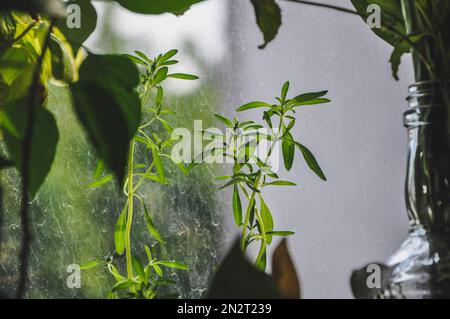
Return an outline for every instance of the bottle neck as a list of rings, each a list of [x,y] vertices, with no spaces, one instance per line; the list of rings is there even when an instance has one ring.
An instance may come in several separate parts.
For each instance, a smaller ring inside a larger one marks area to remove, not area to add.
[[[450,234],[450,82],[423,82],[410,86],[408,99],[410,107],[404,116],[404,122],[409,134],[409,149],[406,188],[406,200],[408,213],[412,226],[422,226],[426,231]]]

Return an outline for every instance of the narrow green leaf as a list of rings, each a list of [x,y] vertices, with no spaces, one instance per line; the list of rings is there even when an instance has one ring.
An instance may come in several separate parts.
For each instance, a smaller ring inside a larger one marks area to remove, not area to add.
[[[290,236],[295,235],[295,232],[289,231],[272,231],[270,232],[266,232],[266,234],[269,234],[275,236]]]
[[[155,226],[152,219],[144,202],[142,200],[141,202],[144,208],[145,213],[144,215],[148,231],[157,241],[163,244],[166,244],[166,242],[162,235],[159,232]]]
[[[114,239],[116,252],[120,255],[124,254],[125,248],[125,244],[126,222],[126,212],[128,205],[125,205],[115,225],[114,230]]]
[[[137,64],[144,65],[144,66],[148,66],[147,62],[142,60],[142,59],[139,58],[129,54],[125,54],[122,56],[124,56],[128,58],[133,62]]]
[[[125,281],[127,279],[124,276],[120,275],[120,274],[117,269],[113,264],[109,263],[107,266],[110,273],[112,274],[116,281],[121,282],[121,281]]]
[[[29,153],[29,176],[30,180],[29,191],[33,198],[49,174],[56,152],[57,145],[59,138],[59,134],[55,118],[49,111],[40,105],[35,106],[35,115],[32,135],[31,146]],[[25,97],[11,102],[2,108],[0,115],[0,125],[2,128],[3,138],[6,144],[9,155],[15,166],[21,172],[23,172],[22,165],[22,152],[26,127],[26,111],[29,101]]]
[[[163,55],[160,61],[160,63],[166,62],[167,61],[177,54],[178,52],[178,50],[177,49],[173,49],[169,51]]]
[[[233,123],[227,118],[219,114],[214,114],[215,118],[221,122],[226,126],[230,128],[234,127],[233,126]]]
[[[242,224],[242,205],[239,193],[238,187],[235,183],[233,191],[233,206],[234,218],[237,225],[237,226],[241,226]]]
[[[297,184],[292,182],[286,181],[275,181],[271,182],[264,184],[264,186],[296,186]]]
[[[137,0],[114,0],[118,3],[125,8],[134,12],[145,14],[153,14],[172,13],[178,15],[182,14],[189,9],[191,5],[192,5],[200,2],[204,0],[165,0],[161,1]]]
[[[70,17],[56,20],[56,26],[65,36],[71,45],[75,55],[81,46],[86,41],[96,28],[97,24],[97,12],[90,0],[69,0],[64,2],[67,7],[71,6],[72,10],[68,11],[72,16]],[[79,25],[74,26],[67,23],[69,18],[73,21],[75,15],[79,15]],[[77,5],[75,7],[70,5]]]
[[[137,176],[145,178],[150,180],[161,184],[166,184],[162,182],[159,175],[153,174],[147,173],[149,174],[141,173],[136,173],[135,176]]]
[[[135,52],[142,60],[146,62],[147,65],[152,65],[153,63],[154,62],[143,53],[143,52],[136,50]]]
[[[145,280],[146,276],[145,275],[144,268],[142,265],[142,264],[138,258],[134,256],[132,256],[132,263],[133,269],[139,277],[143,280]]]
[[[169,134],[172,134],[173,130],[174,130],[172,126],[171,127],[170,123],[163,119],[159,117],[158,116],[158,120],[164,127]]]
[[[256,101],[252,102],[242,105],[235,110],[239,112],[246,110],[253,109],[253,108],[266,107],[271,107],[271,105],[267,103],[260,101]]]
[[[153,259],[152,254],[150,248],[146,245],[145,244],[145,249],[149,264],[150,262],[151,264],[151,262]]]
[[[290,106],[293,107],[303,106],[312,105],[323,104],[331,102],[331,100],[324,98],[317,98],[315,99],[314,99],[306,101],[299,103],[294,103]]]
[[[97,160],[97,162],[93,177],[94,180],[97,180],[101,178],[103,174],[105,169],[104,164],[105,163],[101,160]]]
[[[167,182],[166,181],[165,172],[162,160],[157,149],[153,148],[152,152],[153,160],[155,164],[155,167],[160,179],[163,184]]]
[[[2,156],[0,156],[0,169],[5,169],[13,167],[14,165],[13,161],[10,160],[5,158]]]
[[[168,66],[173,65],[178,63],[180,61],[174,60],[170,60],[160,64],[163,66]]]
[[[96,188],[101,186],[111,181],[111,179],[112,181],[114,176],[111,174],[107,175],[106,175],[96,180],[89,184],[89,187]]]
[[[199,77],[194,75],[181,73],[173,73],[175,74],[170,74],[166,77],[173,78],[187,80],[195,80],[199,79]]]
[[[163,272],[161,268],[160,268],[158,264],[154,263],[156,264],[152,264],[152,266],[157,274],[157,275],[161,277],[163,276]]]
[[[188,176],[189,175],[189,171],[187,167],[184,165],[185,164],[181,162],[177,164],[177,165],[180,170],[184,175],[184,176]]]
[[[421,41],[424,36],[433,35],[428,32],[420,32],[422,33],[408,35],[407,38],[409,42],[405,39],[398,43],[395,47],[391,55],[390,60],[391,67],[393,76],[395,80],[399,81],[398,72],[401,61],[401,57],[406,53],[409,53],[412,48],[411,43],[415,44]]]
[[[100,265],[105,262],[102,260],[97,260],[89,262],[80,265],[80,269],[82,270],[86,270],[94,268]]]
[[[120,282],[119,282],[113,286],[111,292],[117,292],[123,290],[128,289],[136,285],[137,283],[132,280],[128,280]]]
[[[247,183],[247,182],[248,181],[243,178],[234,178],[232,179],[227,183],[219,188],[220,189],[222,189],[234,184],[242,182]]]
[[[270,231],[272,233],[274,224],[272,215],[262,196],[260,194],[260,211],[262,222],[264,226],[264,230],[265,234],[269,233],[266,237],[267,244],[270,244],[272,240],[272,235],[270,235]]]
[[[301,151],[304,158],[307,164],[312,171],[320,178],[325,181],[327,180],[323,172],[314,156],[308,148],[301,144],[297,142],[295,142],[295,144],[299,149]]]
[[[172,261],[158,261],[157,264],[161,265],[166,267],[176,269],[187,270],[190,268],[186,265],[178,262]]]
[[[328,93],[328,91],[327,90],[323,90],[325,91],[314,92],[302,94],[297,96],[291,100],[289,101],[292,103],[296,105],[305,105],[302,103],[304,103],[316,100],[318,98],[322,97]]]
[[[282,88],[281,95],[281,100],[283,104],[286,100],[286,98],[289,88],[290,84],[288,80],[287,82],[285,82]]]
[[[291,133],[287,132],[285,135],[285,137],[282,142],[282,150],[285,168],[289,171],[292,167],[294,159],[295,151],[295,144],[292,142],[293,140]]]
[[[139,82],[139,75],[135,65],[129,59],[122,56],[102,56],[90,54],[80,67],[80,81],[71,85],[75,110],[79,119],[88,133],[101,158],[118,177],[121,185],[124,177],[129,145],[131,140],[134,136],[141,122],[141,110],[140,101],[135,89]]]
[[[157,89],[156,102],[157,105],[160,105],[162,102],[164,94],[163,88],[162,87],[158,87]]]

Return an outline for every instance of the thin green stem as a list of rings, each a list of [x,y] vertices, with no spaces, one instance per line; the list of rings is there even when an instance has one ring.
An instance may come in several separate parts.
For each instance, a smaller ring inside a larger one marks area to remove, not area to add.
[[[253,192],[249,201],[248,207],[247,208],[243,225],[242,233],[241,238],[241,249],[244,253],[246,249],[245,242],[247,234],[247,225],[249,224],[251,209],[252,209],[255,198],[255,192]]]
[[[246,249],[245,244],[245,242],[247,234],[247,228],[250,220],[250,216],[251,210],[253,207],[255,200],[256,193],[257,192],[253,191],[248,204],[244,220],[241,238],[241,248],[244,253]],[[255,184],[256,187],[258,187],[259,182],[261,175],[259,174],[256,179]]]
[[[126,255],[127,273],[128,279],[133,279],[131,252],[131,232],[133,213],[133,204],[134,192],[133,185],[134,163],[134,153],[135,143],[133,139],[130,145],[128,160],[128,194],[127,192],[128,198],[128,211],[127,218],[125,239],[126,251]]]
[[[140,185],[142,179],[135,188],[133,184],[134,172],[134,164],[135,142],[135,138],[133,138],[131,142],[128,157],[128,165],[127,190],[126,194],[128,198],[128,205],[126,226],[125,239],[126,256],[127,274],[128,279],[132,279],[133,277],[132,261],[131,246],[131,232],[133,217],[133,201],[135,192]],[[148,100],[150,92],[152,87],[148,85],[145,85],[145,93],[142,99],[141,104],[141,108],[144,108]]]
[[[141,185],[145,179],[145,177],[141,177],[138,182],[134,188],[133,192],[137,192],[138,189]],[[152,170],[154,166],[154,162],[152,162],[150,166],[147,169],[145,173],[146,174],[147,174],[151,173],[151,169]]]

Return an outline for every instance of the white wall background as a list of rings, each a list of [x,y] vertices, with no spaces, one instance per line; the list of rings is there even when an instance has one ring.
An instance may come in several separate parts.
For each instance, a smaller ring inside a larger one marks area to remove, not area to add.
[[[407,217],[403,197],[403,185],[406,169],[407,134],[402,125],[402,113],[407,105],[405,99],[408,84],[412,83],[413,77],[409,57],[403,60],[399,83],[393,80],[388,62],[392,48],[375,36],[360,18],[324,9],[279,1],[283,12],[283,24],[276,39],[263,50],[256,49],[263,40],[252,17],[253,9],[248,1],[228,1],[232,11],[231,37],[230,43],[234,58],[239,61],[230,74],[230,80],[235,83],[226,104],[237,106],[247,101],[258,100],[272,100],[286,79],[291,81],[292,94],[328,89],[332,104],[307,107],[297,112],[297,128],[293,134],[312,150],[328,177],[328,182],[322,182],[311,173],[303,161],[295,161],[293,170],[284,177],[297,183],[298,187],[274,189],[266,195],[269,206],[275,214],[278,228],[296,231],[296,235],[290,241],[290,248],[301,275],[302,289],[305,298],[352,298],[349,282],[351,270],[372,261],[383,261],[398,248],[407,233]],[[350,1],[336,0],[326,2],[351,8]]]

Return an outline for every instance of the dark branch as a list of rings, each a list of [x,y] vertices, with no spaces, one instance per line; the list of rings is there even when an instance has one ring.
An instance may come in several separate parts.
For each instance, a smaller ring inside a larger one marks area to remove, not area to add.
[[[24,138],[22,149],[22,157],[21,161],[22,175],[22,188],[21,209],[20,214],[22,233],[22,240],[20,253],[19,282],[16,292],[16,298],[23,298],[25,294],[26,290],[27,273],[30,247],[32,238],[29,222],[30,203],[31,199],[29,195],[30,181],[30,169],[31,147],[32,143],[35,118],[35,109],[37,106],[37,96],[39,87],[40,75],[44,58],[49,45],[51,34],[53,29],[54,21],[52,21],[49,28],[45,41],[34,72],[26,112],[26,122]]]

